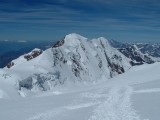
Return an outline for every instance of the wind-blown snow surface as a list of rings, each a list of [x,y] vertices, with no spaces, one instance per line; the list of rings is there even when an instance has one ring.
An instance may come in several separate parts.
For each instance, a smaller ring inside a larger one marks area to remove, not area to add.
[[[0,81],[0,97],[1,95],[0,104],[0,119],[5,120],[145,120],[159,120],[160,108],[160,73],[159,75],[160,67],[160,63],[149,64],[145,64],[141,66],[132,67],[130,70],[123,74],[117,76],[113,78],[108,81],[94,85],[77,85],[70,87],[65,86],[61,87],[56,87],[54,90],[41,93],[36,95],[30,96],[24,98],[16,96],[16,92],[12,89],[11,85],[4,81]]]

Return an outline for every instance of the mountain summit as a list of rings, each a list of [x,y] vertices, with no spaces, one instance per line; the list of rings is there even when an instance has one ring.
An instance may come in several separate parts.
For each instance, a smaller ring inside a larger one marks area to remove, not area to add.
[[[36,49],[29,53],[21,56],[15,60],[12,61],[10,66],[4,68],[5,72],[11,76],[3,79],[11,79],[16,81],[17,85],[19,91],[27,90],[38,91],[43,91],[52,89],[54,86],[67,84],[68,83],[80,83],[78,82],[84,83],[89,82],[93,83],[103,81],[113,77],[126,71],[131,67],[130,63],[130,59],[126,57],[116,49],[111,46],[107,39],[101,37],[97,39],[90,40],[78,34],[72,33],[73,34],[66,35],[63,39],[59,41],[50,48],[44,51]]]

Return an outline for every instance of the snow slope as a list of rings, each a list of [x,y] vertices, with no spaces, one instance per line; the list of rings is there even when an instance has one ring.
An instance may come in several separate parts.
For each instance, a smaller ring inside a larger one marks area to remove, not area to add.
[[[149,64],[145,64],[141,66],[137,66],[132,68],[125,73],[117,76],[113,78],[108,81],[94,85],[77,85],[70,87],[65,86],[57,88],[53,90],[41,93],[34,96],[29,96],[25,98],[18,97],[12,98],[0,98],[0,119],[7,120],[52,120],[113,120],[155,120],[159,120],[160,108],[159,110],[160,100],[159,96],[160,92],[160,73],[159,75],[160,67],[160,63]]]
[[[160,99],[159,95],[160,89],[160,63],[146,64],[139,66],[135,66],[131,68],[130,59],[127,58],[122,54],[111,46],[107,40],[103,37],[89,41],[87,38],[76,34],[70,34],[45,51],[36,53],[34,52],[29,53],[28,60],[24,60],[24,55],[13,61],[14,65],[8,68],[0,69],[0,120],[74,120],[149,120],[159,120],[160,108]]]
[[[26,91],[30,92],[35,92],[51,90],[56,86],[63,85],[65,86],[69,84],[77,84],[81,83],[85,84],[90,83],[95,83],[105,81],[119,74],[121,74],[128,70],[131,66],[130,63],[130,59],[127,58],[121,53],[116,49],[111,46],[107,39],[101,37],[97,39],[90,40],[80,35],[74,33],[65,36],[65,38],[59,41],[54,45],[50,48],[46,50],[41,52],[42,50],[36,49],[29,53],[25,55],[21,56],[17,59],[12,61],[11,66],[3,68],[3,70],[12,77],[8,78],[10,81],[14,81],[17,85],[17,89],[20,91],[21,95],[28,94]]]

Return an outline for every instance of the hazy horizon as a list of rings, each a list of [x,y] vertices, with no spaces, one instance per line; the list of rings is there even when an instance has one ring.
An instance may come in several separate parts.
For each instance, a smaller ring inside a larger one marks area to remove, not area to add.
[[[94,37],[80,34],[78,34],[83,36],[87,38],[89,39],[87,40],[90,40],[101,37],[104,37],[108,40],[112,40],[123,43],[143,43],[156,44],[160,44],[160,41],[156,40],[158,41],[154,40],[149,41],[147,40],[137,40],[139,39],[135,40],[120,40],[116,39],[103,36],[96,36]],[[49,40],[45,39],[41,39],[37,40],[38,39],[34,40],[28,39],[23,40],[19,39],[20,40],[16,39],[18,40],[14,39],[9,39],[1,40],[0,38],[0,42],[15,42],[24,44],[28,42],[53,42],[53,43],[60,40],[66,36],[65,35],[66,35],[69,35],[67,34],[63,35],[63,36],[54,37],[53,35],[53,39],[47,39]]]

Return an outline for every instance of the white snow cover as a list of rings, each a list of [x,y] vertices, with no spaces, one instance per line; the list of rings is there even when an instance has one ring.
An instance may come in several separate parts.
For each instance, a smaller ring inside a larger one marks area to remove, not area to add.
[[[160,67],[160,63],[155,63],[149,65],[145,64],[145,65],[133,67],[125,73],[117,76],[105,82],[93,85],[89,84],[84,86],[85,85],[65,86],[57,87],[53,90],[44,92],[24,98],[17,96],[17,94],[13,88],[10,83],[6,81],[0,80],[0,96],[5,96],[0,98],[0,118],[4,120],[66,120],[126,120],[159,120],[160,109],[159,104],[160,106],[160,73],[159,75]]]
[[[19,58],[15,60],[17,64],[10,68],[0,69],[0,119],[5,120],[159,120],[160,109],[159,104],[160,106],[160,63],[149,64],[145,64],[141,66],[137,66],[130,68],[129,60],[116,50],[117,49],[112,48],[106,39],[102,37],[94,40],[88,40],[88,39],[76,34],[69,34],[64,39],[64,43],[57,47],[49,48],[40,55],[31,60],[22,62]],[[121,68],[115,69],[120,71],[114,71],[114,65],[117,65],[123,68],[127,72],[117,75],[121,70]],[[76,71],[80,71],[79,72],[75,74]]]
[[[27,59],[24,58],[25,55],[29,55],[33,54],[34,51],[43,51],[40,49],[36,48],[32,50],[32,51],[28,53],[23,55],[16,59],[11,61],[12,63],[13,61],[14,65],[13,67],[16,65],[23,64],[28,61],[27,60]],[[7,69],[7,67],[4,68]]]
[[[78,34],[72,33],[73,34],[66,35],[64,39],[64,43],[57,47],[53,47],[46,50],[38,56],[28,61],[24,59],[24,55],[13,61],[15,64],[10,68],[4,68],[4,71],[12,77],[6,78],[12,81],[15,81],[17,88],[21,91],[25,91],[24,88],[32,91],[33,92],[44,91],[49,90],[55,87],[55,86],[73,84],[85,83],[85,84],[89,83],[93,83],[105,81],[111,78],[128,70],[131,66],[129,62],[130,60],[127,58],[116,49],[112,47],[109,43],[107,39],[101,37],[97,39],[90,40]],[[35,49],[38,50],[40,49]]]

